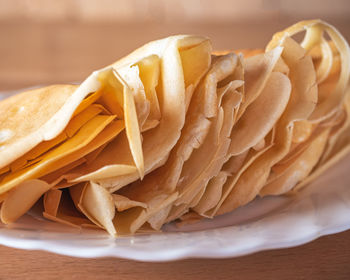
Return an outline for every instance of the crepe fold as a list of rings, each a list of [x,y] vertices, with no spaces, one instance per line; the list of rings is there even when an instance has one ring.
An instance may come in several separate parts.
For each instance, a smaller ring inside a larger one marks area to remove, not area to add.
[[[170,37],[149,43],[109,66],[94,72],[80,85],[56,85],[24,92],[0,102],[0,188],[1,220],[5,223],[13,223],[36,203],[43,205],[43,216],[47,219],[75,227],[95,227],[105,229],[110,235],[119,236],[160,230],[164,224],[176,220],[183,224],[229,212],[252,201],[256,196],[277,195],[295,192],[320,174],[349,151],[350,125],[350,100],[349,93],[350,53],[348,43],[334,27],[320,20],[300,22],[274,35],[265,50],[252,50],[212,52],[211,41],[206,37],[183,35]],[[305,36],[300,44],[292,37],[305,29]]]

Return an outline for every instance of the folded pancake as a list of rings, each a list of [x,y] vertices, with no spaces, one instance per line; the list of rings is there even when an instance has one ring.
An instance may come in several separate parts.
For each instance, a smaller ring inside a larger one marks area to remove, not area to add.
[[[60,185],[60,181],[67,181],[65,187],[92,179],[102,180],[113,177],[113,189],[118,187],[117,179],[123,187],[126,173],[129,180],[142,179],[144,175],[163,163],[180,135],[191,96],[199,81],[208,69],[211,58],[211,46],[208,39],[194,36],[175,36],[150,43],[123,59],[104,69],[94,72],[81,86],[54,86],[23,93],[1,103],[2,111],[7,113],[2,115],[2,141],[1,149],[5,151],[1,168],[0,193],[5,193],[14,188],[21,189],[21,183],[27,180],[38,179],[50,183],[51,188]],[[109,153],[116,149],[118,153]],[[31,116],[30,119],[23,116]]]
[[[142,146],[145,163],[145,173],[147,174],[164,163],[168,156],[170,151],[176,143],[180,135],[180,133],[185,121],[186,109],[186,104],[191,98],[193,92],[199,81],[208,69],[210,62],[211,45],[207,39],[196,37],[175,37],[169,39],[169,45],[161,45],[164,49],[162,58],[159,62],[155,61],[155,63],[160,63],[160,72],[154,71],[150,74],[159,74],[157,92],[157,97],[160,101],[161,118],[158,126],[153,129],[142,134],[143,141]],[[130,165],[132,158],[128,152],[127,142],[116,139],[115,143],[111,143],[103,153],[88,167],[88,170],[97,174],[102,170],[117,168],[118,165]],[[130,174],[104,179],[100,176],[96,181],[106,188],[113,192],[126,185],[140,178],[136,172],[131,172]],[[157,54],[157,48],[152,48],[149,44],[141,48],[146,52],[141,54],[148,59],[148,55],[152,55]],[[132,54],[113,65],[115,67],[125,64],[130,64],[130,61],[134,62],[134,55]],[[114,150],[122,151],[118,158],[114,157],[112,152],[108,152]],[[75,171],[78,173],[87,173],[84,169]],[[162,41],[155,41],[156,45],[162,43]],[[83,180],[78,177],[75,181]],[[152,80],[156,77],[148,77]],[[106,160],[109,162],[106,167]],[[90,180],[95,178],[90,176]],[[139,49],[136,53],[140,53]],[[140,63],[144,63],[142,59]]]
[[[227,190],[211,215],[224,213],[232,210],[251,201],[256,195],[277,194],[285,193],[294,188],[296,184],[307,178],[320,158],[326,145],[330,128],[323,124],[341,109],[340,105],[344,102],[345,91],[349,78],[349,49],[346,42],[342,36],[325,23],[317,21],[299,23],[275,35],[268,45],[267,50],[277,46],[283,46],[282,58],[289,69],[288,74],[292,87],[291,98],[281,118],[276,124],[275,138],[273,146],[256,159],[254,163],[236,179],[232,179],[225,183]],[[326,57],[330,55],[329,48],[322,46],[327,43],[323,38],[323,28],[327,31],[337,47],[339,54],[342,58],[341,69],[335,80],[336,84],[331,91],[328,87],[327,97],[322,96],[322,88],[327,79],[335,79],[328,76],[331,72],[332,64]],[[273,183],[269,177],[277,177],[273,167],[281,161],[286,161],[285,157],[290,157],[291,148],[302,145],[311,135],[319,130],[323,133],[310,143],[308,148],[293,160],[283,172]],[[307,52],[316,46],[322,48],[321,63],[314,64]],[[305,26],[308,31],[301,45],[295,42],[290,36],[302,30]],[[287,121],[284,125],[280,126],[287,118],[294,118],[293,122]],[[314,28],[318,29],[317,33]],[[325,101],[327,99],[333,101]]]
[[[186,116],[186,121],[179,140],[170,154],[166,163],[143,180],[134,183],[121,190],[120,193],[131,199],[146,203],[152,201],[158,196],[160,200],[165,200],[170,194],[180,198],[183,194],[179,186],[181,179],[183,170],[187,170],[186,165],[196,166],[198,171],[192,170],[193,174],[200,174],[204,164],[187,163],[194,158],[202,155],[207,156],[199,149],[205,145],[210,147],[218,136],[224,123],[224,110],[219,111],[218,108],[221,108],[221,102],[224,95],[228,94],[233,101],[238,104],[241,99],[240,93],[234,91],[243,85],[242,80],[235,80],[236,76],[242,79],[239,58],[235,55],[232,54],[216,59],[211,68],[194,93]],[[158,213],[153,214],[150,225],[157,229],[163,224],[171,208],[169,204],[163,204],[163,209],[159,209]],[[221,89],[220,96],[217,96],[217,86],[220,81],[223,81],[233,73],[233,81],[231,81]],[[144,222],[151,218],[151,209],[141,210],[138,219]],[[218,145],[223,145],[222,141],[216,141]],[[223,153],[224,155],[229,143],[227,143]],[[213,156],[205,158],[209,160],[215,158]],[[231,109],[231,117],[234,116]],[[207,144],[203,143],[206,138]],[[195,176],[191,176],[191,178],[196,178]],[[231,100],[231,108],[233,104]],[[229,127],[229,123],[225,122]]]
[[[43,216],[49,220],[78,228],[85,227],[102,228],[114,237],[145,232],[159,231],[164,224],[178,219],[180,224],[192,223],[202,218],[224,214],[248,203],[258,196],[277,195],[295,192],[322,173],[350,150],[350,99],[349,94],[350,52],[347,42],[335,28],[319,19],[298,23],[274,35],[265,50],[243,50],[212,53],[210,40],[204,37],[184,35],[174,36],[149,43],[114,63],[93,73],[80,85],[57,85],[26,91],[0,102],[0,190],[1,220],[5,223],[13,223],[34,205],[42,204]],[[293,36],[306,29],[304,39],[299,43]]]

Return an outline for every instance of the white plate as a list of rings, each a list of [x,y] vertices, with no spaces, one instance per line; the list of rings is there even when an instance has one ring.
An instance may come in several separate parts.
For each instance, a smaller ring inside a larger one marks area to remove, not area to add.
[[[295,197],[267,197],[263,199],[257,199],[248,205],[230,213],[211,220],[204,220],[194,225],[190,225],[179,229],[173,224],[165,225],[163,233],[139,235],[131,237],[112,238],[102,231],[87,229],[81,231],[45,220],[26,215],[11,226],[0,225],[0,244],[17,248],[43,250],[65,255],[90,258],[111,256],[144,261],[164,261],[175,260],[192,257],[213,258],[233,257],[269,249],[290,247],[306,243],[320,236],[340,232],[350,228],[350,163],[350,154],[335,166],[330,169]]]

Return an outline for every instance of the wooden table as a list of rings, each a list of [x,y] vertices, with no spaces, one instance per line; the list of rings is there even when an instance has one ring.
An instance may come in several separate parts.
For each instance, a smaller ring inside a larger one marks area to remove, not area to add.
[[[237,258],[225,259],[194,259],[163,263],[145,263],[112,258],[94,259],[80,259],[43,252],[19,250],[0,246],[0,279],[122,279],[126,280],[137,279],[177,279],[181,280],[194,279],[210,280],[217,279],[276,279],[280,280],[287,279],[315,279],[319,280],[326,279],[350,279],[350,231],[339,234],[323,237],[306,245],[294,248],[261,252],[251,255]]]
[[[296,18],[285,18],[262,23],[212,24],[152,23],[142,24],[142,32],[140,24],[83,24],[72,21],[57,23],[53,22],[45,23],[18,21],[0,21],[0,91],[21,88],[39,84],[64,83],[81,80],[92,71],[110,63],[145,42],[171,34],[182,33],[194,33],[207,35],[212,38],[216,49],[228,49],[264,47],[274,32],[296,21]],[[212,259],[196,259],[165,263],[144,263],[112,258],[96,259],[78,259],[44,252],[19,250],[0,246],[0,279],[92,279],[96,278],[111,279],[263,279],[350,279],[350,231],[334,235],[323,237],[306,245],[295,248],[262,252],[244,257],[218,260]],[[350,19],[333,19],[332,21],[349,40],[350,37]]]

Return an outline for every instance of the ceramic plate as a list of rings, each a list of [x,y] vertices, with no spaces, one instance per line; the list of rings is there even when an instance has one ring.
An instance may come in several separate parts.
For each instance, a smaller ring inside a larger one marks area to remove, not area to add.
[[[43,250],[70,256],[90,258],[111,256],[144,261],[167,261],[193,257],[208,258],[215,258],[234,257],[269,249],[292,247],[309,242],[323,235],[340,232],[350,228],[350,162],[350,155],[346,157],[298,194],[294,196],[268,197],[257,199],[248,205],[240,208],[228,214],[217,217],[211,220],[207,219],[195,224],[179,228],[172,224],[164,225],[162,233],[137,235],[132,237],[111,238],[104,231],[88,229],[79,230],[27,214],[10,226],[0,225],[0,244],[21,249]]]

